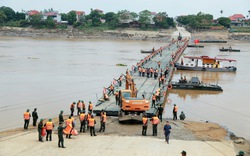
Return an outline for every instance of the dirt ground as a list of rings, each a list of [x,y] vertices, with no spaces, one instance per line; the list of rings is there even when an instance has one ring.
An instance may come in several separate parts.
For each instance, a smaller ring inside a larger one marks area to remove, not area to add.
[[[178,121],[169,120],[170,124],[172,128],[170,137],[170,141],[172,139],[186,141],[206,141],[221,142],[226,141],[230,139],[226,130],[222,127],[217,124],[213,123],[208,123],[188,121],[184,121],[176,120]],[[106,136],[121,136],[132,137],[141,136],[142,126],[137,124],[119,124],[117,117],[108,117],[107,120],[105,133],[100,134]],[[0,132],[0,142],[4,141],[25,135],[36,132],[36,127],[30,125],[28,130],[23,130],[23,128],[19,128],[2,132]],[[250,143],[242,138],[239,138],[235,136],[230,138],[233,140],[236,153],[241,150],[245,151],[250,156]],[[156,138],[160,139],[164,139],[163,130],[165,123],[166,119],[162,119],[164,120],[158,126],[158,134]],[[100,120],[97,115],[95,118],[97,122],[96,126],[96,130],[97,136],[99,130],[100,124]],[[149,122],[147,133],[148,136],[152,136],[152,126]],[[76,122],[76,129],[79,130],[79,120],[77,116],[75,116]],[[57,128],[58,125],[58,118],[53,119],[53,124],[54,122]],[[54,129],[53,133],[55,134],[58,132]],[[64,119],[67,119],[67,116],[64,116]],[[88,131],[85,133],[89,133]]]

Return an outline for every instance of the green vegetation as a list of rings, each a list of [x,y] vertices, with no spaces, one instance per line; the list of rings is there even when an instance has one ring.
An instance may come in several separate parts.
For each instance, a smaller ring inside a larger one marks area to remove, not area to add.
[[[90,14],[86,15],[77,15],[75,11],[71,11],[67,13],[61,13],[61,20],[64,21],[63,24],[59,23],[56,23],[55,19],[50,16],[44,18],[43,13],[54,12],[53,8],[46,10],[45,8],[42,12],[28,16],[28,18],[25,18],[25,13],[20,13],[15,11],[9,7],[2,6],[0,9],[0,26],[23,27],[31,27],[40,29],[42,28],[55,29],[53,28],[66,29],[67,25],[71,25],[76,28],[82,29],[83,30],[87,29],[100,30],[115,29],[121,27],[130,27],[139,28],[143,30],[153,30],[157,29],[175,27],[175,24],[173,18],[168,17],[167,13],[165,12],[158,13],[157,15],[148,10],[142,10],[139,14],[125,10],[118,11],[117,13],[112,12],[108,12],[105,14],[99,10],[93,10],[92,8]]]
[[[213,20],[213,16],[209,14],[205,14],[205,13],[200,12],[196,15],[180,16],[179,16],[177,20],[180,24],[185,25],[191,28],[192,29],[205,29],[220,30],[224,28],[229,28],[230,26],[230,19],[225,17],[222,17],[218,19],[217,23],[216,24]]]
[[[250,33],[250,27],[231,27],[229,31],[230,32],[239,32],[246,33]]]

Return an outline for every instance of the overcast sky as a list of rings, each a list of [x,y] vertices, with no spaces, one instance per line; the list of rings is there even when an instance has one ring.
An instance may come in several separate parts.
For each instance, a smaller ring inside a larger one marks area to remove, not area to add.
[[[227,17],[234,14],[239,13],[247,16],[250,9],[250,0],[0,0],[0,6],[6,6],[11,7],[14,11],[30,10],[35,9],[39,11],[46,9],[52,8],[62,13],[66,13],[72,10],[85,11],[88,15],[91,8],[96,9],[96,8],[100,9],[104,11],[104,13],[111,12],[117,13],[117,11],[127,9],[125,10],[133,11],[137,13],[141,11],[146,9],[153,12],[167,12],[170,17],[174,17],[180,15],[196,14],[201,11],[202,12],[212,14],[216,18],[220,17],[220,10],[223,10],[223,16]]]

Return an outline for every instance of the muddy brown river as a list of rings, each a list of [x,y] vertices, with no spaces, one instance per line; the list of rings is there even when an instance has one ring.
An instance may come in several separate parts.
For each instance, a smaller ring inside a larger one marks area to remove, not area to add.
[[[74,101],[82,100],[86,103],[90,101],[96,102],[97,98],[100,98],[103,86],[107,87],[111,82],[113,78],[117,78],[138,61],[146,55],[139,53],[141,49],[150,49],[153,47],[157,48],[166,44],[159,43],[140,41],[108,41],[102,40],[58,39],[40,39],[22,38],[0,37],[0,126],[0,131],[23,126],[23,113],[29,108],[32,112],[34,108],[38,109],[39,118],[45,118],[56,117],[60,110],[64,110],[65,114],[69,114],[69,104]],[[218,84],[223,88],[224,92],[171,90],[168,95],[168,102],[165,106],[164,118],[172,118],[172,112],[173,104],[176,103],[179,107],[179,112],[184,111],[188,120],[205,121],[217,122],[236,134],[250,140],[250,116],[249,112],[250,108],[248,98],[250,91],[250,66],[249,62],[250,54],[250,46],[248,42],[239,42],[237,41],[224,44],[204,44],[206,48],[197,49],[188,47],[184,54],[191,55],[205,55],[213,57],[228,58],[237,59],[237,73],[194,72],[188,71],[175,71],[173,81],[177,81],[182,76],[186,76],[188,80],[193,76],[197,76],[205,83]],[[220,47],[230,45],[236,49],[241,49],[241,53],[218,52]],[[117,63],[127,64],[125,67],[116,66]]]

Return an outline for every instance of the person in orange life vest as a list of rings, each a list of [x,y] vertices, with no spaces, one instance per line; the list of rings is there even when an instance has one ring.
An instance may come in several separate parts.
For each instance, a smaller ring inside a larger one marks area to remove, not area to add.
[[[103,97],[105,101],[109,100],[109,98],[108,94],[104,94],[104,97]]]
[[[152,99],[152,104],[151,108],[155,107],[153,108],[155,108],[156,96],[157,95],[153,94]]]
[[[50,120],[48,121],[44,124],[44,127],[46,127],[46,131],[47,133],[46,137],[46,141],[48,141],[48,137],[49,137],[51,142],[52,140],[52,129],[54,128],[54,124],[52,123],[52,119],[48,119]]]
[[[92,135],[96,136],[95,131],[95,126],[96,122],[92,114],[91,117],[89,120],[88,126],[90,127],[90,133],[91,137]]]
[[[81,113],[79,117],[80,123],[80,132],[85,132],[86,116],[85,113],[84,109],[82,112],[81,110]]]
[[[177,120],[177,116],[178,106],[177,107],[175,103],[174,105],[173,112],[173,120]]]
[[[82,109],[84,112],[86,108],[85,105],[85,104],[83,100],[81,101],[82,103]]]
[[[139,75],[137,76],[141,76],[142,74],[142,69],[139,65],[138,69],[138,73]]]
[[[146,136],[147,131],[148,119],[146,115],[146,113],[142,118],[142,125],[143,123],[142,130],[142,135],[145,136]]]
[[[73,129],[73,124],[74,124],[71,116],[69,116],[69,117],[66,121],[65,125],[67,126],[71,125],[72,127],[69,134],[66,134],[66,138],[69,138],[70,140],[71,136],[71,132]]]
[[[105,130],[106,116],[106,112],[103,112],[102,116],[101,117],[101,124],[99,132],[102,132],[100,131],[104,132]]]
[[[155,69],[154,75],[154,79],[157,79],[158,75],[158,69]]]
[[[150,71],[150,77],[152,77],[154,72],[154,69],[151,67],[149,71]]]
[[[143,66],[142,71],[142,77],[146,76],[145,75],[146,70]]]
[[[70,106],[71,116],[74,116],[74,110],[76,102],[73,102]]]
[[[121,87],[123,78],[123,76],[121,75],[118,80],[119,84],[120,88]]]
[[[43,119],[40,119],[40,122],[38,124],[38,137],[40,142],[43,142],[42,132],[43,126],[44,128],[43,123]]]
[[[157,136],[157,126],[159,122],[159,119],[158,118],[155,114],[153,118],[152,116],[151,122],[152,121],[153,135],[152,133],[153,136]]]
[[[77,115],[80,115],[82,106],[82,103],[80,99],[77,103]]]
[[[87,121],[87,129],[89,129],[89,120],[91,117],[91,113],[90,111],[87,115],[86,119]]]
[[[92,113],[93,107],[93,103],[92,105],[91,101],[89,101],[88,111]]]
[[[158,64],[158,68],[160,68],[161,62],[159,61],[156,63]]]
[[[107,88],[109,88],[109,92],[108,95],[110,95],[110,93],[114,94],[114,87],[111,83],[110,86]]]
[[[24,129],[28,129],[30,118],[31,116],[29,112],[29,109],[27,109],[27,111],[23,114],[24,120]]]

